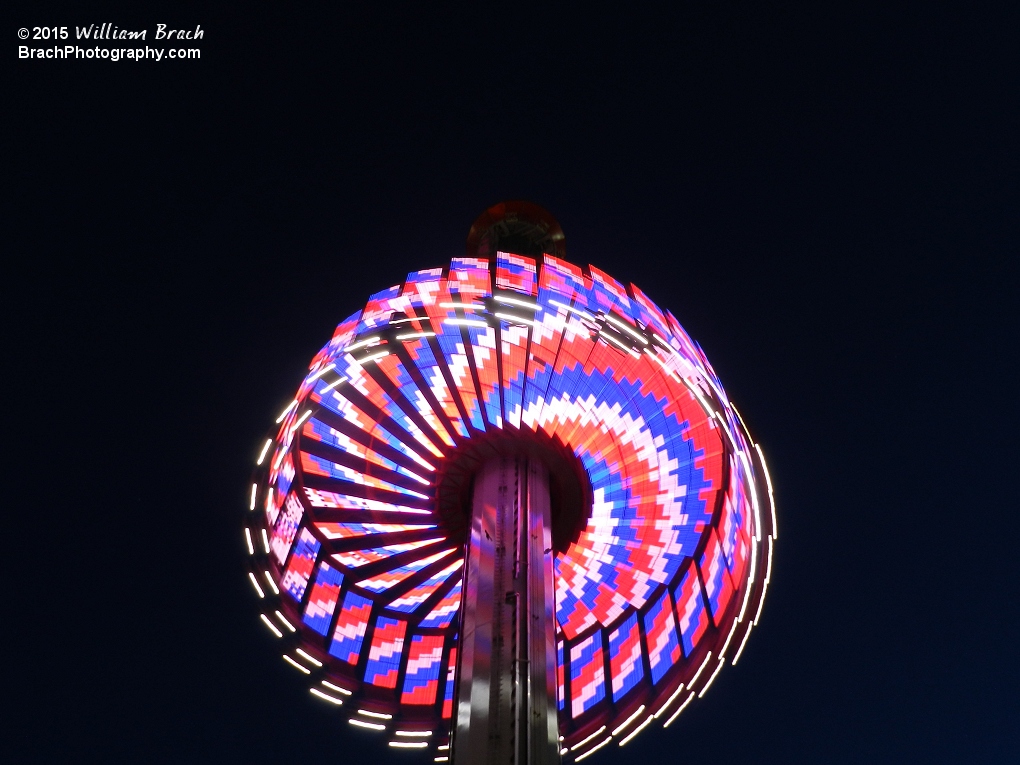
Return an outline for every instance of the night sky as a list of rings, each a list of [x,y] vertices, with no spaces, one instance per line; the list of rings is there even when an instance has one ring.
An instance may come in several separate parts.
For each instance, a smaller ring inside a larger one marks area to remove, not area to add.
[[[6,403],[2,629],[4,713],[0,758],[7,762],[183,763],[428,762],[414,753],[397,753],[309,695],[302,676],[282,662],[246,581],[241,526],[250,471],[265,434],[336,323],[412,270],[441,265],[462,253],[469,225],[483,209],[503,199],[529,199],[549,209],[564,226],[569,261],[595,264],[671,309],[704,349],[771,463],[780,531],[769,597],[743,656],[669,730],[651,729],[623,749],[601,751],[590,763],[995,763],[1020,761],[1017,362],[1020,135],[1018,13],[891,2],[880,7],[714,3],[695,8],[579,5],[565,12],[513,4],[453,11],[425,3],[385,7],[367,3],[306,14],[295,3],[228,14],[194,7],[61,10],[23,3],[8,23],[5,162],[4,399]],[[103,22],[129,29],[203,26],[202,60],[175,62],[26,61],[17,59],[16,28]]]

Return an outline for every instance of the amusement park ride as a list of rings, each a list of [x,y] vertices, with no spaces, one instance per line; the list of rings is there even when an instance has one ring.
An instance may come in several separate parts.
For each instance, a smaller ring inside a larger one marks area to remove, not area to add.
[[[777,523],[765,461],[702,351],[674,318],[633,285],[628,288],[592,265],[585,270],[565,261],[563,231],[548,212],[527,202],[506,202],[486,210],[470,230],[466,255],[370,296],[366,307],[344,320],[318,355],[259,452],[244,529],[251,583],[262,605],[260,619],[319,701],[343,708],[351,725],[386,734],[390,747],[426,750],[435,762],[540,764],[581,760],[608,745],[623,745],[651,724],[670,725],[694,698],[704,694],[726,662],[736,663],[759,616],[769,581]]]

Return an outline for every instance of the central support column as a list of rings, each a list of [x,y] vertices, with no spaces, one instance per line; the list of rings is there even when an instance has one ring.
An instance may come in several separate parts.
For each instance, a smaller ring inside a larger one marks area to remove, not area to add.
[[[559,761],[556,695],[554,602],[549,481],[544,465],[524,457],[496,457],[485,464],[475,478],[471,528],[465,575],[457,712],[452,744],[453,765],[553,765]]]

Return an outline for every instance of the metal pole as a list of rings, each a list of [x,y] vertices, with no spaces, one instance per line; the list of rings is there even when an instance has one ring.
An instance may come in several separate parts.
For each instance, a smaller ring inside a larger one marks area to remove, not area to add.
[[[452,746],[453,765],[555,765],[559,760],[555,673],[555,626],[553,620],[553,582],[548,475],[544,465],[523,457],[498,457],[488,461],[475,478],[462,627],[457,713]]]

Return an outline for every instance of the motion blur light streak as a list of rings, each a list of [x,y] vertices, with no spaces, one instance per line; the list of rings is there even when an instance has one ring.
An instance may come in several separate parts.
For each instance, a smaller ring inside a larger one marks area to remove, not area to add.
[[[648,715],[644,721],[628,735],[619,741],[619,746],[623,746],[629,742],[653,720],[653,715]]]
[[[321,691],[316,688],[309,688],[310,692],[314,695],[338,706],[343,704],[343,700],[333,697]]]
[[[261,599],[265,597],[264,592],[258,583],[253,573],[249,572],[249,577],[252,584]]]
[[[265,624],[273,633],[277,638],[282,638],[283,634],[269,619],[265,614],[261,614],[260,617]]]
[[[305,674],[310,674],[310,670],[303,666],[288,655],[283,655],[283,659],[296,668]]]
[[[371,295],[364,308],[345,319],[311,363],[256,463],[245,533],[256,592],[290,634],[285,636],[264,613],[260,618],[285,644],[285,660],[326,688],[363,703],[349,722],[365,729],[386,730],[377,720],[394,720],[397,736],[421,741],[389,741],[389,746],[444,752],[461,765],[466,692],[489,679],[464,673],[467,613],[480,595],[466,561],[481,548],[468,537],[479,507],[473,487],[495,455],[546,467],[548,486],[529,476],[519,512],[533,513],[547,501],[549,540],[542,546],[525,532],[510,548],[534,550],[535,581],[549,581],[548,641],[526,644],[535,654],[534,666],[548,668],[550,753],[578,762],[626,731],[621,747],[688,694],[663,727],[714,683],[737,636],[736,664],[759,617],[770,578],[776,526],[772,487],[761,449],[750,436],[703,352],[676,320],[634,285],[626,286],[593,266],[584,269],[564,260],[562,234],[550,215],[518,202],[487,210],[491,226],[471,229],[468,257],[454,258],[448,267],[413,272],[402,282]],[[512,610],[533,596],[516,585],[500,588]],[[339,706],[343,701],[314,686],[310,693]],[[261,571],[274,592],[266,594],[255,577]],[[696,685],[711,661],[716,663],[700,691]]]

